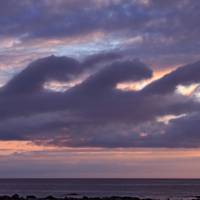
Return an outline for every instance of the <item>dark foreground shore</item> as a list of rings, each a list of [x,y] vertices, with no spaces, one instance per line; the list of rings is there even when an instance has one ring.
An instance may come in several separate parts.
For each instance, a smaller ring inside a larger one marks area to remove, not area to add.
[[[78,196],[78,194],[68,194],[70,195],[63,198],[59,198],[52,196],[42,197],[44,198],[39,197],[39,198],[35,196],[31,195],[24,197],[22,197],[17,194],[10,196],[6,195],[0,196],[0,200],[154,200],[150,198],[146,198],[130,197],[126,196],[122,197],[120,196],[102,197],[86,197],[88,196],[80,197],[71,197],[74,196]]]
[[[10,196],[6,195],[0,196],[0,200],[154,200],[150,198],[146,198],[130,197],[127,196],[123,197],[119,196],[103,197],[89,197],[85,196],[81,197],[78,197],[78,194],[68,194],[70,195],[63,198],[59,198],[52,196],[43,197],[38,197],[31,195],[24,197],[22,197],[17,194]]]
[[[134,197],[124,196],[120,196],[102,197],[86,197],[88,196],[80,197],[72,197],[74,196],[78,196],[78,194],[74,193],[72,193],[67,196],[63,198],[58,198],[53,196],[41,197],[37,197],[33,195],[29,195],[25,197],[20,196],[17,194],[11,195],[13,196],[4,195],[0,196],[0,200],[157,200],[159,199],[145,198]],[[200,200],[200,196],[195,196],[191,198],[188,199],[193,200]],[[168,197],[166,200],[170,200]],[[185,197],[184,199],[186,199]]]

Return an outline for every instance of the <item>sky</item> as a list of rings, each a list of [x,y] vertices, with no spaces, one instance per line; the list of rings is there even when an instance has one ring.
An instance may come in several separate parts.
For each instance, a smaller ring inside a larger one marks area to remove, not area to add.
[[[62,178],[108,178],[199,178],[200,158],[200,46],[199,38],[200,34],[200,1],[193,0],[47,0],[1,0],[0,5],[0,177],[5,178],[27,177]]]

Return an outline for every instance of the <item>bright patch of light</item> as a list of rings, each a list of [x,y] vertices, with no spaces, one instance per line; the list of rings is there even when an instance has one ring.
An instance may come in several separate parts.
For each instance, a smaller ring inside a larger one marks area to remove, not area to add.
[[[43,87],[45,88],[43,89],[51,90],[57,92],[64,92],[82,82],[82,80],[75,80],[77,81],[68,82],[52,81],[46,82]]]
[[[196,84],[186,85],[178,85],[176,89],[176,92],[182,95],[186,96],[190,96],[194,93],[196,89],[199,85],[200,84],[194,83]]]
[[[186,116],[186,114],[183,114],[179,115],[168,115],[157,117],[156,121],[157,119],[157,122],[161,122],[167,125],[167,123],[168,125],[170,121],[174,119],[180,118]]]
[[[140,132],[140,137],[143,138],[147,137],[149,135],[147,133],[143,132],[141,134]]]
[[[138,91],[142,89],[152,82],[161,78],[165,75],[171,72],[173,70],[171,69],[165,69],[167,70],[159,71],[155,71],[152,78],[150,79],[134,82],[128,82],[118,83],[116,87],[116,89],[122,90],[125,91]]]
[[[142,80],[144,81],[133,82],[129,82],[121,83],[117,84],[116,89],[122,90],[125,91],[138,91],[142,89],[152,81],[150,80]]]

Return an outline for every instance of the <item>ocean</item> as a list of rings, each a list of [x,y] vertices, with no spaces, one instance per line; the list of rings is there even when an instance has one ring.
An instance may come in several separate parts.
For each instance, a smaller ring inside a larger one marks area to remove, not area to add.
[[[50,195],[57,197],[63,197],[69,195],[72,193],[76,193],[79,195],[76,197],[83,196],[87,196],[92,197],[96,196],[100,197],[105,196],[135,196],[145,198],[149,197],[159,199],[165,199],[169,198],[174,199],[189,199],[195,196],[200,195],[200,179],[0,179],[0,195],[11,195],[16,193],[22,196],[31,195],[35,195],[38,197],[44,197]]]

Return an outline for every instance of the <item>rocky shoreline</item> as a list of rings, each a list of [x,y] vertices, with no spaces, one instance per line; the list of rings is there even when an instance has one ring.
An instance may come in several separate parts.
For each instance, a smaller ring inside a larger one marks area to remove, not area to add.
[[[71,197],[74,196],[78,196],[78,194],[73,193],[66,196],[63,198],[59,198],[52,196],[42,197],[44,198],[33,196],[35,195],[29,195],[25,197],[22,197],[17,194],[15,194],[11,196],[6,195],[0,196],[0,200],[153,200],[150,198],[145,198],[131,197],[126,196],[122,197],[120,196],[102,197],[89,197],[85,196],[81,197]]]
[[[55,197],[50,195],[51,196],[43,197],[37,197],[33,195],[29,195],[25,197],[23,197],[17,194],[11,195],[13,196],[5,195],[0,196],[0,200],[157,200],[159,199],[145,198],[134,197],[124,196],[120,196],[102,197],[89,197],[85,196],[81,197],[74,197],[72,196],[77,196],[79,195],[75,193],[71,193],[66,196],[62,198]],[[191,200],[200,200],[200,196],[195,196],[192,198],[189,199]],[[170,200],[169,198],[165,200]]]

